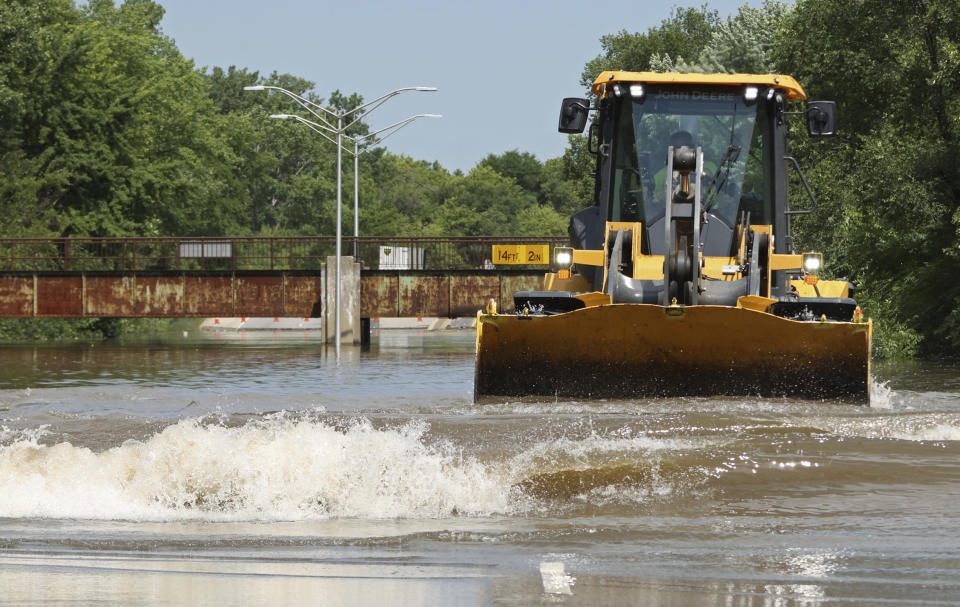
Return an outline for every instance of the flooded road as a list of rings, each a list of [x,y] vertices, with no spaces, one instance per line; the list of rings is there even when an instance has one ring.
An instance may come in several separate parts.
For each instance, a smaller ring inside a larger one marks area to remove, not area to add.
[[[697,399],[472,403],[473,333],[379,332],[369,352],[346,348],[340,364],[310,335],[220,333],[127,345],[7,346],[0,353],[0,603],[203,604],[580,605],[695,605],[960,604],[960,367],[911,362],[876,365],[872,407],[764,399]]]

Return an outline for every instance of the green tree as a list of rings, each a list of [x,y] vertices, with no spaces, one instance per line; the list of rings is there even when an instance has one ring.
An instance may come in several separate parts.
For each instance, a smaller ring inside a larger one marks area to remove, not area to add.
[[[675,7],[672,14],[661,22],[659,26],[650,28],[644,33],[631,33],[625,30],[601,37],[602,54],[587,62],[581,77],[581,84],[588,88],[602,71],[611,70],[646,71],[651,70],[662,71],[663,56],[678,62],[686,57],[696,57],[711,39],[714,29],[720,22],[719,14],[705,4],[698,8]]]
[[[108,0],[97,0],[80,8],[55,0],[31,0],[5,4],[3,9],[16,25],[16,35],[6,34],[9,45],[0,57],[4,111],[2,122],[9,128],[2,144],[5,163],[18,178],[9,188],[21,202],[33,191],[36,210],[53,233],[88,235],[219,233],[237,231],[237,197],[229,168],[235,159],[222,134],[224,125],[216,119],[202,77],[157,28],[164,10],[149,0],[129,0],[118,7]],[[43,212],[55,208],[56,215]]]
[[[960,165],[956,163],[960,122],[960,14],[954,2],[942,0],[888,2],[868,0],[834,3],[823,0],[800,0],[786,19],[775,53],[778,64],[802,81],[812,98],[836,99],[841,113],[840,138],[823,146],[799,141],[794,151],[810,172],[821,198],[821,211],[796,223],[800,245],[825,249],[836,262],[835,272],[848,275],[859,284],[866,311],[878,321],[878,347],[882,354],[955,351],[960,344],[960,288],[952,278],[960,271]]]
[[[566,234],[569,223],[569,216],[563,215],[548,205],[537,205],[530,207],[526,207],[519,212],[509,232],[517,235],[528,236],[540,236],[545,235],[560,236]]]
[[[441,209],[455,179],[437,164],[414,160],[408,157],[391,154],[380,148],[364,153],[360,161],[367,161],[361,168],[361,232],[369,234],[398,235],[417,235],[428,231],[436,236],[442,234],[437,227],[430,229],[431,225],[436,223]]]
[[[765,0],[761,8],[752,8],[747,5],[740,6],[737,14],[715,24],[709,40],[693,61],[688,62],[677,60],[676,71],[684,71],[714,73],[772,73],[777,71],[773,61],[773,49],[778,34],[789,8],[785,3],[777,0]]]
[[[491,168],[502,176],[513,179],[520,187],[540,198],[540,193],[543,180],[543,166],[533,154],[515,149],[498,155],[489,153],[479,164]]]
[[[264,104],[261,97],[243,90],[244,87],[257,84],[260,80],[259,72],[251,72],[244,68],[239,68],[232,65],[225,70],[220,67],[214,67],[208,74],[205,68],[202,72],[206,80],[210,97],[218,113],[225,114],[249,112]]]
[[[563,197],[553,198],[553,207],[565,215],[570,215],[593,204],[596,184],[593,174],[596,167],[596,156],[588,151],[587,137],[580,135],[568,135],[568,146],[561,157],[547,161],[545,168],[549,178],[564,183],[566,192]]]
[[[453,234],[472,235],[492,235],[510,233],[521,211],[538,206],[536,198],[533,194],[524,190],[512,179],[505,178],[488,166],[479,165],[464,177],[456,178],[450,189],[450,194],[443,202],[437,213],[437,222],[430,226],[431,233],[437,235]]]
[[[58,206],[70,179],[64,170],[50,167],[49,154],[44,156],[24,149],[36,129],[34,125],[36,111],[33,86],[33,80],[46,52],[65,28],[76,25],[82,17],[68,0],[41,2],[28,0],[13,0],[0,4],[0,172],[3,176],[0,186],[0,211],[5,220],[0,226],[0,236],[43,236],[56,234]]]

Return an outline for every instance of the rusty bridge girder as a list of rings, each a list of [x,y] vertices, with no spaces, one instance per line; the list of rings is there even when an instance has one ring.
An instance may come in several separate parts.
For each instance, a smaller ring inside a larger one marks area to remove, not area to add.
[[[320,317],[332,304],[332,261],[335,250],[334,237],[199,237],[0,239],[0,317],[173,317],[254,316]],[[472,315],[493,297],[501,311],[511,310],[514,291],[540,289],[546,265],[493,265],[495,244],[545,245],[551,249],[566,242],[564,237],[373,237],[343,238],[343,250],[356,250],[359,273],[350,296],[358,298],[360,317],[431,316],[450,317]]]
[[[333,287],[326,283],[325,270],[312,273],[268,272],[221,272],[166,274],[144,273],[7,273],[0,275],[0,318],[157,317],[322,317],[325,288]],[[364,318],[426,316],[451,317],[474,315],[492,297],[501,311],[509,311],[513,308],[512,295],[516,290],[539,290],[544,272],[528,270],[492,272],[360,271],[360,315]]]
[[[48,274],[0,275],[0,317],[196,317],[219,316],[319,316],[318,296],[322,291],[322,275],[298,275],[283,273],[271,275],[230,273],[155,275],[139,273],[119,274]]]
[[[469,273],[463,271],[442,273],[381,271],[377,272],[361,272],[361,316],[366,318],[427,316],[446,317],[474,316],[492,297],[497,303],[498,309],[506,312],[513,310],[513,293],[518,290],[540,290],[543,280],[543,271],[492,271]]]

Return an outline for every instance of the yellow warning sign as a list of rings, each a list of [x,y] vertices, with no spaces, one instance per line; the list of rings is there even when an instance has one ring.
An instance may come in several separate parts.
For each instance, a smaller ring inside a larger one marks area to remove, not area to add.
[[[493,245],[493,263],[504,265],[550,265],[549,252],[549,245],[544,244],[542,245]]]

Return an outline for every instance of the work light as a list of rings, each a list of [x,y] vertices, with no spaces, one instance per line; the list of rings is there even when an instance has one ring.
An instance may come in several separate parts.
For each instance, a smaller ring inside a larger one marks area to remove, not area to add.
[[[805,274],[814,275],[818,274],[822,266],[822,253],[810,252],[808,253],[804,253],[802,257],[802,269]]]
[[[563,270],[568,269],[572,266],[573,260],[573,249],[569,247],[555,247],[555,264],[557,268]]]

